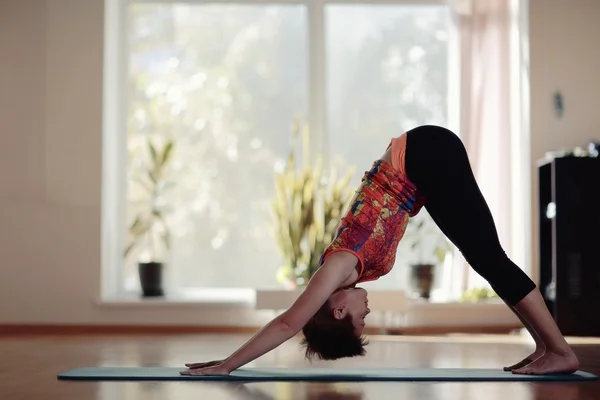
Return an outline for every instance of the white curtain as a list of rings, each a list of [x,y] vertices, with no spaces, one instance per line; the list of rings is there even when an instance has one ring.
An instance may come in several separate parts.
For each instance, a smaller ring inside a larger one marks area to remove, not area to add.
[[[459,115],[456,128],[468,151],[475,176],[493,215],[501,242],[509,257],[515,253],[512,237],[514,226],[513,190],[515,177],[512,163],[516,162],[515,155],[515,126],[512,122],[515,104],[510,92],[514,89],[514,75],[511,71],[511,64],[514,60],[515,42],[510,40],[518,26],[518,21],[511,6],[511,0],[449,0],[455,13],[459,51],[460,84],[457,89],[459,100]],[[454,259],[450,281],[450,297],[457,298],[465,289],[490,286],[468,266],[458,253]]]

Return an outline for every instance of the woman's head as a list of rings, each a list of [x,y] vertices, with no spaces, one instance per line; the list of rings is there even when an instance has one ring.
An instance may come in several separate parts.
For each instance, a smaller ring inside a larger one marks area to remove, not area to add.
[[[304,339],[301,344],[306,348],[306,357],[310,359],[314,357],[326,360],[331,360],[346,357],[351,357],[365,354],[364,347],[367,343],[363,336],[366,315],[370,313],[368,306],[367,291],[361,288],[349,288],[339,290],[333,293],[328,300],[303,328]]]

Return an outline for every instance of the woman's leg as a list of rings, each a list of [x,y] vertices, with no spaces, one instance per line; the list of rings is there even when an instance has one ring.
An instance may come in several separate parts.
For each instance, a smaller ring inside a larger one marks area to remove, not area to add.
[[[410,131],[407,136],[406,161],[407,175],[423,193],[427,199],[426,208],[434,220],[448,237],[458,248],[474,270],[489,282],[498,295],[516,312],[532,335],[536,334],[545,347],[545,354],[528,365],[512,371],[516,373],[529,373],[538,374],[558,372],[572,372],[578,369],[578,360],[565,340],[548,310],[539,291],[529,277],[509,259],[500,244],[492,215],[474,177],[465,148],[457,136],[444,128],[432,126],[424,126]]]
[[[502,299],[509,308],[514,313],[530,334],[534,340],[536,347],[533,353],[532,353],[519,362],[507,367],[503,367],[504,371],[511,371],[525,366],[541,357],[545,352],[545,344],[535,330],[530,325],[506,299]],[[451,232],[447,230],[443,223],[443,218],[433,218],[438,226],[446,236],[451,235]]]
[[[525,366],[541,357],[545,352],[545,345],[538,334],[531,326],[515,309],[506,299],[502,299],[505,303],[525,327],[535,341],[536,347],[533,353],[532,353],[519,362],[510,366],[502,368],[506,371],[511,371]],[[444,225],[443,218],[436,218],[434,220],[438,226],[446,236],[450,237],[451,233]],[[435,214],[435,207],[433,211]]]

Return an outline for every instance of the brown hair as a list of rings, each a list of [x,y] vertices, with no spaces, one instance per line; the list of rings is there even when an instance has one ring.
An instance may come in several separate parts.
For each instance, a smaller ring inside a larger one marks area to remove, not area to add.
[[[338,319],[334,318],[330,304],[328,300],[308,322],[302,329],[304,336],[301,344],[306,350],[305,355],[307,359],[317,358],[323,360],[334,360],[339,358],[348,357],[361,356],[366,353],[364,346],[368,344],[366,340],[363,336],[357,336],[352,321],[351,314],[342,319]]]

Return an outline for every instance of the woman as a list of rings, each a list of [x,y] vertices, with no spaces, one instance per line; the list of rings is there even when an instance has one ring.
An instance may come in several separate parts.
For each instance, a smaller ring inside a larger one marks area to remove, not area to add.
[[[473,175],[466,150],[458,137],[447,129],[435,126],[421,126],[393,139],[384,154],[365,175],[347,212],[340,224],[335,238],[321,257],[321,265],[295,303],[285,312],[273,320],[244,345],[225,360],[188,364],[182,375],[225,375],[268,352],[303,330],[307,358],[333,359],[363,355],[366,342],[363,337],[364,319],[369,312],[366,290],[355,287],[357,283],[377,279],[389,272],[394,264],[396,251],[409,219],[425,207],[442,232],[456,245],[474,270],[489,282],[491,286],[523,323],[536,342],[536,350],[519,363],[503,369],[519,374],[573,373],[579,368],[578,359],[565,340],[550,314],[539,291],[533,281],[507,257],[500,244],[492,216]]]

